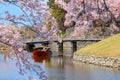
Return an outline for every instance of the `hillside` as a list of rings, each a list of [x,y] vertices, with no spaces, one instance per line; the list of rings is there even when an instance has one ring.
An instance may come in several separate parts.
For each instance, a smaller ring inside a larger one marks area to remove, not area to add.
[[[80,49],[81,50],[76,51],[75,54],[79,54],[92,55],[101,56],[116,57],[120,57],[120,34],[116,34],[118,35],[113,35],[113,36],[108,38],[96,43],[92,44]]]

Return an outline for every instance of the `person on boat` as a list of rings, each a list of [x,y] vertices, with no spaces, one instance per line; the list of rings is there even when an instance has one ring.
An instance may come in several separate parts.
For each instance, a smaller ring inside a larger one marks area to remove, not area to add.
[[[47,53],[48,51],[49,55],[52,55],[52,50],[51,52],[50,48],[47,48],[46,51]]]

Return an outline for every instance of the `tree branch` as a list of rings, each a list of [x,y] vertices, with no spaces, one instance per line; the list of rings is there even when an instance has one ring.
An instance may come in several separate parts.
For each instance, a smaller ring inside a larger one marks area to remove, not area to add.
[[[105,0],[103,0],[105,7],[106,11],[110,12],[111,18],[116,21],[116,20],[113,14],[107,6],[107,4]]]

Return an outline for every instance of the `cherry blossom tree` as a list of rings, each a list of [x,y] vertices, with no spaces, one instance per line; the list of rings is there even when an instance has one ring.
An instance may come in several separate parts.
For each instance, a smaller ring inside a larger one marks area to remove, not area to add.
[[[0,42],[9,46],[10,48],[10,56],[11,56],[10,58],[14,59],[15,63],[16,61],[16,65],[19,69],[19,73],[22,75],[28,74],[27,73],[28,71],[32,71],[39,77],[36,79],[45,80],[43,79],[47,80],[47,76],[46,76],[44,71],[39,64],[34,64],[29,61],[30,59],[31,61],[31,57],[32,56],[28,55],[28,52],[23,50],[23,44],[21,42],[22,37],[20,33],[19,34],[19,29],[16,25],[2,24],[0,26]],[[34,75],[33,77],[29,76],[28,75],[28,80],[30,80],[34,79]],[[12,56],[14,55],[15,57]]]
[[[59,32],[59,30],[58,30],[56,21],[53,17],[52,18],[50,13],[49,11],[49,7],[47,6],[47,2],[44,0],[18,0],[20,1],[16,0],[4,0],[0,2],[3,3],[5,6],[5,3],[7,3],[6,6],[10,4],[10,5],[14,5],[14,6],[19,8],[19,9],[24,13],[18,16],[10,14],[9,11],[7,11],[5,12],[6,16],[1,18],[3,18],[3,19],[11,22],[16,24],[20,24],[24,26],[33,26],[32,30],[36,32],[40,38],[47,39],[56,38],[54,37],[57,32]],[[48,29],[46,26],[48,25],[48,21],[50,21],[51,22],[51,26],[49,30]],[[45,21],[46,19],[47,21]]]
[[[69,27],[74,26],[76,27],[74,31],[73,35],[76,35],[80,28],[83,31],[85,31],[91,27],[102,26],[106,26],[102,23],[111,23],[107,26],[110,26],[112,30],[113,29],[117,29],[119,32],[119,28],[120,14],[120,0],[71,0],[67,2],[66,2],[63,0],[55,0],[55,3],[59,5],[59,7],[60,7],[66,11],[68,13],[65,15],[65,19],[64,26]],[[20,24],[26,26],[33,26],[32,30],[35,31],[40,39],[44,39],[51,40],[51,41],[56,39],[56,35],[59,31],[58,27],[57,29],[57,24],[55,18],[51,17],[51,15],[49,11],[49,8],[46,3],[45,0],[0,0],[0,3],[7,6],[8,4],[13,5],[19,8],[19,9],[24,13],[18,16],[10,14],[9,11],[6,11],[5,14],[7,16],[3,17],[1,16],[0,18],[11,22],[15,24]],[[39,79],[44,79],[46,80],[47,78],[45,75],[45,73],[39,65],[32,64],[28,59],[30,58],[29,55],[25,54],[28,53],[22,49],[21,41],[22,37],[19,32],[17,27],[9,25],[4,24],[6,25],[0,25],[0,40],[1,42],[10,46],[12,50],[10,51],[14,53],[15,53],[17,61],[16,64],[19,68],[21,74],[25,74],[26,73],[25,69],[34,71],[37,75],[38,75]],[[37,71],[36,69],[40,69],[42,71]],[[48,26],[48,25],[50,25],[49,29]],[[20,53],[22,54],[17,54]]]
[[[73,26],[81,28],[83,27],[84,30],[86,30],[90,27],[95,27],[99,26],[103,27],[106,26],[106,25],[103,24],[110,23],[107,26],[110,26],[112,30],[113,29],[117,29],[117,31],[120,31],[120,24],[119,26],[120,20],[120,0],[114,0],[116,1],[112,0],[71,0],[68,2],[67,3],[63,0],[55,0],[56,4],[60,5],[58,6],[60,7],[66,11],[68,13],[65,16],[66,19],[65,20],[64,25],[67,27]],[[78,30],[76,27],[74,31],[75,33],[76,35],[77,33],[76,29]]]
[[[57,27],[57,25],[56,21],[51,15],[49,12],[49,8],[44,0],[0,0],[0,3],[7,6],[9,4],[19,8],[19,9],[24,13],[18,16],[10,14],[9,11],[6,11],[5,14],[7,16],[3,17],[1,15],[1,19],[3,19],[13,23],[17,25],[18,24],[20,24],[24,26],[33,26],[32,30],[38,34],[39,39],[46,39],[51,41],[55,40],[57,36],[56,35],[59,31]],[[47,80],[47,77],[39,64],[34,64],[29,61],[29,59],[32,57],[27,54],[27,51],[24,51],[22,47],[23,46],[22,41],[21,43],[23,37],[20,35],[19,30],[16,26],[10,25],[4,24],[6,25],[0,25],[0,41],[5,44],[10,46],[12,55],[13,54],[16,55],[15,60],[21,74],[23,74],[23,75],[27,73],[27,70],[34,71],[39,78],[41,80]],[[48,30],[47,26],[49,21],[52,22],[48,25],[50,25],[50,28]],[[29,80],[31,80],[33,79],[29,77]]]

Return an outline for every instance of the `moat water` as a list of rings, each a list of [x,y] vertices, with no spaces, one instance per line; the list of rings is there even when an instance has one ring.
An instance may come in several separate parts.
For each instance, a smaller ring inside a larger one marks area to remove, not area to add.
[[[48,80],[120,80],[120,70],[109,68],[99,66],[95,65],[82,63],[78,61],[74,61],[70,56],[60,56],[54,55],[56,56],[53,56],[49,58],[42,60],[40,59],[42,58],[33,59],[31,56],[31,60],[33,60],[33,63],[37,63],[41,65],[43,68],[45,72],[48,77]],[[27,76],[25,74],[24,76],[19,74],[18,69],[15,64],[15,62],[9,59],[10,58],[5,56],[7,55],[1,54],[0,55],[0,80],[27,80]],[[31,72],[30,74],[33,76],[34,76]]]

